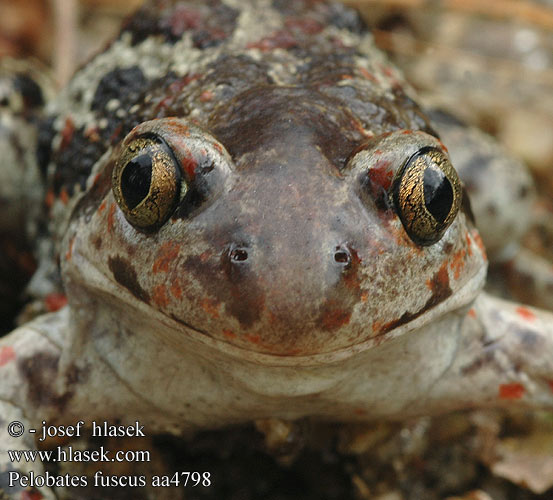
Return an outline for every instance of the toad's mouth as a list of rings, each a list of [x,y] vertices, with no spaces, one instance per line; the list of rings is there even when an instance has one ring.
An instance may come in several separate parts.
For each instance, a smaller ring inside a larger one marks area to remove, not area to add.
[[[421,313],[413,314],[413,318],[406,321],[375,337],[368,338],[344,347],[313,354],[275,354],[247,348],[216,337],[209,332],[174,316],[169,315],[136,298],[131,292],[89,263],[82,262],[88,267],[87,284],[87,292],[96,295],[107,307],[121,311],[120,318],[123,323],[128,322],[134,325],[140,324],[143,335],[155,335],[176,350],[204,352],[215,350],[221,355],[266,366],[317,366],[339,362],[387,342],[426,325],[448,313],[457,311],[469,306],[482,288],[486,275],[486,266],[479,267],[463,286],[446,299]]]

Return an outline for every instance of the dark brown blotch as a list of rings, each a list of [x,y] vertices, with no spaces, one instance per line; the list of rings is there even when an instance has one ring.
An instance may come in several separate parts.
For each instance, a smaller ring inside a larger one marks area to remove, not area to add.
[[[259,279],[249,265],[247,259],[239,258],[232,258],[234,248],[229,247],[221,255],[219,259],[209,259],[205,261],[199,256],[190,256],[184,263],[185,270],[199,281],[206,293],[210,297],[217,303],[225,304],[225,311],[235,318],[245,330],[251,327],[260,320],[265,306],[265,294],[259,283]],[[243,256],[244,249],[240,248],[236,255]]]
[[[495,349],[486,349],[482,355],[478,357],[471,363],[461,367],[461,374],[465,376],[471,375],[488,366],[495,360]]]
[[[142,288],[138,281],[136,271],[128,261],[121,257],[117,256],[109,258],[108,265],[116,281],[131,292],[135,297],[144,302],[148,303],[150,299],[149,293]]]
[[[423,309],[423,311],[427,310],[448,298],[453,293],[450,287],[447,262],[442,265],[438,271],[428,283],[433,295],[428,300]]]
[[[317,322],[323,331],[333,331],[339,329],[339,328],[348,324],[351,318],[352,312],[352,307],[348,307],[347,304],[343,304],[339,301],[335,299],[330,299],[325,302],[321,309]]]
[[[471,206],[470,199],[469,195],[465,186],[463,186],[462,193],[461,210],[465,215],[470,222],[474,225],[475,223],[475,217]]]
[[[27,399],[36,407],[53,407],[62,412],[74,394],[74,387],[80,383],[84,382],[88,376],[88,372],[73,366],[65,373],[67,391],[58,394],[55,390],[56,385],[55,380],[60,376],[59,369],[59,356],[49,353],[42,352],[26,358],[22,358],[18,360],[18,369],[21,374],[23,379],[27,382]]]

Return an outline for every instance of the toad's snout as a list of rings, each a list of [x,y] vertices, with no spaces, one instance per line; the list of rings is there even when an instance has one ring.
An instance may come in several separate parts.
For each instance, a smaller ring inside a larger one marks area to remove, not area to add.
[[[224,278],[220,282],[221,290],[226,290],[223,294],[230,298],[224,309],[231,314],[230,323],[239,323],[239,330],[257,335],[279,344],[292,344],[301,337],[305,342],[305,336],[334,332],[348,324],[355,306],[362,298],[360,267],[361,261],[352,243],[335,236],[305,232],[292,236],[274,231],[244,244],[240,238],[229,244],[220,259]]]

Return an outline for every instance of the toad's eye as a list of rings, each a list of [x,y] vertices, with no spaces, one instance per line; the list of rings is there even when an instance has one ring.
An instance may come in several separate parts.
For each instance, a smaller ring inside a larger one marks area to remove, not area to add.
[[[112,187],[114,196],[120,208],[129,222],[136,227],[143,230],[152,230],[161,226],[173,212],[178,202],[183,198],[187,188],[186,182],[182,178],[178,163],[170,149],[164,141],[156,136],[143,136],[135,139],[127,145],[117,162],[114,168],[112,176]]]
[[[445,153],[436,148],[428,147],[420,150],[410,158],[399,172],[393,188],[394,203],[404,227],[409,236],[415,243],[425,246],[430,245],[438,241],[453,221],[459,209],[462,197],[462,189],[460,181],[456,172]]]

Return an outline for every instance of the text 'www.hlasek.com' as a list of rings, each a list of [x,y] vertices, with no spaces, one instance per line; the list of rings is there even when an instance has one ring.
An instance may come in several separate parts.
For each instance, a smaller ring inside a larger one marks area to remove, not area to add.
[[[110,473],[110,464],[125,463],[150,463],[156,460],[149,449],[128,449],[129,438],[146,438],[144,427],[136,420],[133,425],[114,425],[107,422],[86,422],[81,420],[72,425],[49,425],[44,420],[40,429],[25,429],[23,422],[13,421],[5,428],[11,439],[12,449],[6,449],[9,470],[3,472],[3,479],[0,489],[15,490],[28,488],[59,487],[168,487],[209,487],[212,483],[211,473],[206,471],[179,471],[166,474],[132,474]],[[56,473],[48,471],[47,464],[87,463],[98,464],[98,470],[86,468],[87,474]],[[38,444],[38,449],[17,449],[17,438],[24,437],[26,433],[34,436]],[[126,450],[114,443],[111,449],[104,445],[98,445],[90,449],[85,446],[96,438],[105,438],[116,444],[118,438],[128,445]]]

